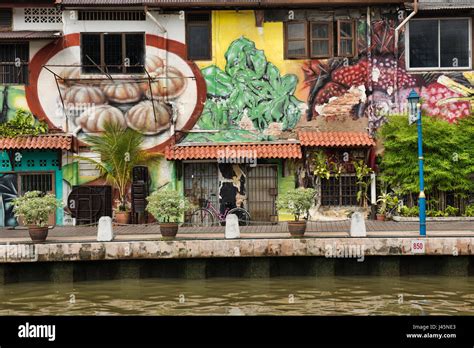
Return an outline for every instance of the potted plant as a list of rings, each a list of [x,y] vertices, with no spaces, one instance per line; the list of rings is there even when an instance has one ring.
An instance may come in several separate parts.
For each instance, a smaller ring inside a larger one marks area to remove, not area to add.
[[[114,212],[115,220],[118,224],[128,224],[130,221],[130,210],[126,205],[124,209],[120,203],[115,210]]]
[[[288,221],[288,230],[292,236],[303,236],[305,232],[308,212],[314,202],[315,190],[311,188],[298,188],[296,189],[290,190],[280,196],[277,201],[277,208],[283,210],[290,212],[294,217],[294,221]]]
[[[389,200],[391,196],[388,192],[383,192],[382,194],[378,196],[377,203],[379,204],[378,209],[376,216],[376,220],[381,221],[385,221],[385,219],[387,211],[387,205]]]
[[[28,230],[31,238],[34,242],[43,242],[46,240],[48,233],[48,220],[50,215],[61,205],[54,195],[50,194],[44,194],[39,191],[28,191],[23,196],[13,199],[13,210],[17,218],[21,217],[26,225],[28,226]]]
[[[171,190],[159,190],[154,192],[149,196],[147,198],[148,203],[146,209],[150,213],[159,221],[160,230],[163,237],[175,237],[178,231],[178,222],[186,211],[191,210],[193,206],[187,198],[180,197],[180,195],[177,191]]]
[[[75,157],[94,164],[104,178],[117,189],[119,197],[119,203],[115,211],[115,218],[117,223],[128,223],[130,218],[130,212],[128,208],[129,203],[127,197],[128,187],[131,181],[132,170],[135,166],[144,164],[153,159],[163,156],[160,154],[151,154],[142,148],[144,137],[142,134],[129,128],[124,130],[120,124],[107,121],[104,125],[104,132],[97,135],[88,135],[84,139],[92,151],[100,155],[100,160],[96,160],[88,157],[80,156]]]

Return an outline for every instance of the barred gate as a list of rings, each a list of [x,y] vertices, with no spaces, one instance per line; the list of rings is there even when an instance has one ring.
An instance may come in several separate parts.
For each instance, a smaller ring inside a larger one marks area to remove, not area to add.
[[[248,208],[252,221],[275,222],[277,214],[275,202],[278,192],[277,186],[278,182],[278,169],[277,165],[259,165],[253,168],[249,168],[247,177],[248,181],[247,188]]]

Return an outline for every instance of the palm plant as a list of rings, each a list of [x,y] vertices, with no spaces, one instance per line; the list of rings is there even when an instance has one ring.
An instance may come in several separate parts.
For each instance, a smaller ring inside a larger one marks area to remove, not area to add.
[[[153,159],[161,157],[161,154],[152,154],[146,151],[142,148],[144,137],[141,133],[128,128],[123,130],[121,126],[115,123],[106,123],[104,126],[104,132],[99,135],[89,135],[85,137],[84,141],[90,145],[90,149],[100,155],[100,161],[91,158],[80,156],[75,157],[95,165],[105,179],[118,190],[120,203],[118,207],[119,211],[127,211],[127,188],[131,180],[132,168],[138,165],[142,165]]]

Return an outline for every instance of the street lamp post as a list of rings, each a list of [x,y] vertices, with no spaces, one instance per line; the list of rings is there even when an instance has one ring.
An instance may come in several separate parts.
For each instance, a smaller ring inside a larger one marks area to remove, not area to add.
[[[417,126],[418,136],[418,149],[419,171],[419,185],[420,189],[418,205],[419,207],[419,212],[420,236],[426,236],[426,197],[424,191],[424,162],[422,144],[422,122],[421,111],[420,96],[413,89],[408,96],[409,118],[409,124],[416,122]]]

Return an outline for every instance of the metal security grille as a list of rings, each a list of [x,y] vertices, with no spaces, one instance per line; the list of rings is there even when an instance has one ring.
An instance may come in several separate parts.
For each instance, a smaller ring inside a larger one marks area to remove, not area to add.
[[[219,188],[218,181],[218,170],[217,163],[183,163],[184,183],[184,190],[185,196],[189,198],[195,205],[199,205],[199,201],[203,199],[210,200],[213,205],[218,209]]]
[[[248,207],[249,212],[253,221],[274,221],[276,214],[276,208],[275,203],[277,195],[277,165],[258,165],[258,167],[250,168],[247,175],[248,181],[247,189]]]
[[[44,193],[53,192],[53,175],[49,173],[41,174],[20,174],[20,184],[21,194],[31,191],[40,191]]]
[[[80,10],[78,13],[78,19],[81,21],[146,21],[146,16],[144,11],[100,11]]]
[[[0,43],[0,84],[28,84],[28,73],[29,51],[29,43]]]
[[[326,179],[321,180],[321,204],[324,206],[350,206],[357,205],[357,190],[358,192],[357,181],[355,175],[344,175],[344,174],[337,178],[333,177]]]

